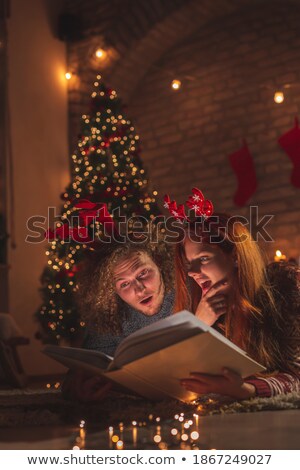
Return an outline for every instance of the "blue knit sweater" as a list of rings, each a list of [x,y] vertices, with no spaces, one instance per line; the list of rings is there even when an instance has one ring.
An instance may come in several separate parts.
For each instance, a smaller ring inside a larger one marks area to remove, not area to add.
[[[87,349],[91,349],[100,351],[110,356],[114,356],[115,351],[119,344],[129,335],[142,328],[150,325],[157,321],[167,317],[173,312],[174,296],[174,292],[172,291],[166,294],[161,309],[156,315],[148,316],[124,304],[124,310],[120,313],[123,319],[122,324],[122,332],[118,335],[96,333],[90,329],[87,332],[84,341],[83,347]]]

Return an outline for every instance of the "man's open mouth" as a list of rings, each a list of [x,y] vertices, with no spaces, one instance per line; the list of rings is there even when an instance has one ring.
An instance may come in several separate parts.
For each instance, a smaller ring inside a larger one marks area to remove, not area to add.
[[[147,297],[140,302],[141,304],[146,305],[150,303],[153,297],[154,296],[151,296]]]

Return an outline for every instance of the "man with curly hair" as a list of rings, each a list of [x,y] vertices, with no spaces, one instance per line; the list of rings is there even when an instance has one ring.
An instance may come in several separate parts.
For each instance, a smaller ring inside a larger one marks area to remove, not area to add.
[[[160,238],[151,243],[148,238],[133,237],[124,243],[99,244],[97,249],[88,253],[81,270],[78,293],[78,303],[82,316],[87,326],[83,347],[104,352],[109,355],[113,355],[120,342],[129,335],[139,329],[167,317],[172,313],[174,296],[173,285],[173,251]],[[105,382],[99,377],[87,377],[83,372],[79,371],[70,375],[70,379],[65,382],[63,390],[67,396],[85,401],[94,401],[102,399],[111,385]]]

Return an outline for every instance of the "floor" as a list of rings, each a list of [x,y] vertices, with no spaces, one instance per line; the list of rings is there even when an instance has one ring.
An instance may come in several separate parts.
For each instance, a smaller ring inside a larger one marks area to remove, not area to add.
[[[222,449],[226,450],[237,449],[262,449],[300,449],[299,437],[300,433],[300,412],[296,410],[288,410],[286,411],[268,411],[252,413],[229,414],[200,417],[198,425],[199,438],[193,441],[193,447],[201,449]],[[109,443],[108,430],[102,431],[95,429],[83,431],[78,428],[67,426],[53,426],[51,427],[38,427],[11,429],[0,429],[0,449],[46,449],[71,449],[76,446],[87,449],[109,449]],[[154,430],[149,428],[138,428],[136,434],[136,440],[134,444],[132,430],[125,431],[122,437],[124,444],[124,449],[157,449],[158,445],[153,440]],[[180,439],[171,436],[171,428],[163,425],[160,431],[162,444],[166,442],[167,448],[191,448],[188,443],[179,443]]]

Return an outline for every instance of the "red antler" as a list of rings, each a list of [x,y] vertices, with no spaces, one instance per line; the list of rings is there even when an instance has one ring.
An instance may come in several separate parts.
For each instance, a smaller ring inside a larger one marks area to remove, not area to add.
[[[189,208],[194,210],[196,215],[199,216],[210,217],[213,213],[213,205],[211,201],[209,200],[205,200],[203,193],[197,188],[192,188],[192,196],[191,194],[186,202],[186,203]]]
[[[205,200],[203,193],[199,189],[195,187],[191,189],[193,194],[189,196],[188,200],[186,201],[186,205],[191,209],[195,211],[196,216],[206,217],[204,218],[210,217],[213,213],[213,203],[209,200]],[[182,204],[177,207],[177,204],[175,200],[171,201],[169,195],[164,195],[164,206],[176,220],[180,222],[189,221],[188,217],[185,213],[184,205]]]

